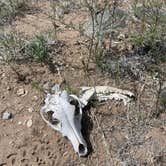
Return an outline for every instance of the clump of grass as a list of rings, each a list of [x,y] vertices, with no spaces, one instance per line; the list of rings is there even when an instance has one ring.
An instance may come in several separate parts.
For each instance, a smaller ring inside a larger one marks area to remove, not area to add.
[[[44,36],[42,35],[38,36],[36,36],[35,39],[34,39],[27,45],[26,50],[27,55],[28,55],[36,61],[39,62],[43,62],[45,61],[48,54],[47,55],[47,50],[46,43],[47,43]]]
[[[24,63],[31,59],[32,59],[37,62],[45,62],[48,54],[47,47],[47,41],[46,41],[44,36],[43,35],[37,36],[33,39],[31,41],[27,41],[22,34],[19,33],[15,31],[12,31],[14,32],[0,34],[0,62],[4,64],[6,64],[11,67],[12,70],[14,71],[18,78],[18,80],[25,80],[25,77],[22,76],[20,72],[17,68],[18,64],[24,62]]]
[[[45,61],[48,54],[47,45],[47,41],[46,41],[44,36],[43,35],[39,35],[30,41],[28,41],[19,33],[15,31],[12,31],[14,32],[0,34],[0,58],[3,62],[7,63],[16,62],[21,59],[26,59],[29,57],[38,62],[43,62]]]

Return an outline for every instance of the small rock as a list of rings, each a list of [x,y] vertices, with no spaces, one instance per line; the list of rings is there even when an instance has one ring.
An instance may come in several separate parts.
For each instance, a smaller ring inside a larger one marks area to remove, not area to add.
[[[11,89],[10,85],[9,87],[8,85],[7,90],[10,91]]]
[[[39,97],[35,96],[33,97],[36,102],[38,99],[38,98]]]
[[[118,38],[117,36],[118,40],[120,40],[120,41],[125,39],[125,35],[121,33],[122,34],[119,34]]]
[[[15,146],[13,145],[15,144],[13,140],[9,142],[10,147],[11,146]]]
[[[23,123],[20,121],[19,120],[18,125],[21,125]]]
[[[32,119],[29,119],[27,122],[27,126],[29,129],[32,125],[33,124]]]
[[[17,95],[20,96],[24,96],[28,93],[27,92],[25,89],[21,88],[17,90]]]
[[[20,105],[18,108],[19,111],[22,111],[24,108],[24,106]]]
[[[5,77],[6,76],[4,72],[2,75],[2,77]]]
[[[95,70],[96,66],[96,64],[94,63],[89,63],[89,70]]]
[[[28,112],[32,113],[34,111],[32,107],[30,107],[29,109],[28,107]]]
[[[2,118],[4,120],[8,120],[12,118],[12,114],[9,112],[4,112]]]
[[[47,42],[48,45],[54,45],[55,44],[55,40],[48,39]]]

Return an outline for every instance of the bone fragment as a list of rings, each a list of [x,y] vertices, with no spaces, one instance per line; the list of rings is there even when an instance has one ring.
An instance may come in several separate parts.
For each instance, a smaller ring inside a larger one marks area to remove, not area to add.
[[[91,98],[95,97],[100,101],[105,101],[109,99],[111,99],[123,101],[123,102],[125,106],[128,102],[132,101],[131,100],[134,96],[134,94],[133,93],[129,91],[116,88],[107,86],[97,86],[93,87],[81,87],[81,91],[80,100],[83,105],[86,106]]]

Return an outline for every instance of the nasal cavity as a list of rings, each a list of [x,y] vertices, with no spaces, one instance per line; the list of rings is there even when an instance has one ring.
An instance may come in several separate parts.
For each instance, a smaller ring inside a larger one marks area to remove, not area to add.
[[[85,156],[87,152],[86,148],[83,144],[79,144],[79,152],[80,156]]]

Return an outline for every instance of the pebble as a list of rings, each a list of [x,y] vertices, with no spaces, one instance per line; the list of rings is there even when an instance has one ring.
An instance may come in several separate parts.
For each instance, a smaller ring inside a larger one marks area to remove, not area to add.
[[[17,95],[20,96],[24,96],[28,93],[27,92],[25,89],[21,88],[17,90]]]
[[[12,114],[9,112],[4,112],[2,118],[4,120],[8,120],[12,118]]]
[[[117,40],[124,40],[125,39],[125,35],[121,33],[122,34],[119,34],[117,38],[119,39]]]
[[[35,110],[31,107],[29,109],[28,107],[28,112],[31,113]]]
[[[2,77],[5,77],[6,76],[4,72],[2,75]]]
[[[33,97],[36,102],[38,99],[38,98],[39,97],[35,96]]]
[[[10,85],[9,87],[8,85],[7,90],[10,91],[11,89]]]
[[[20,121],[19,120],[18,125],[21,125],[23,123]]]
[[[27,126],[29,129],[32,125],[33,124],[32,119],[29,119],[27,122]]]

